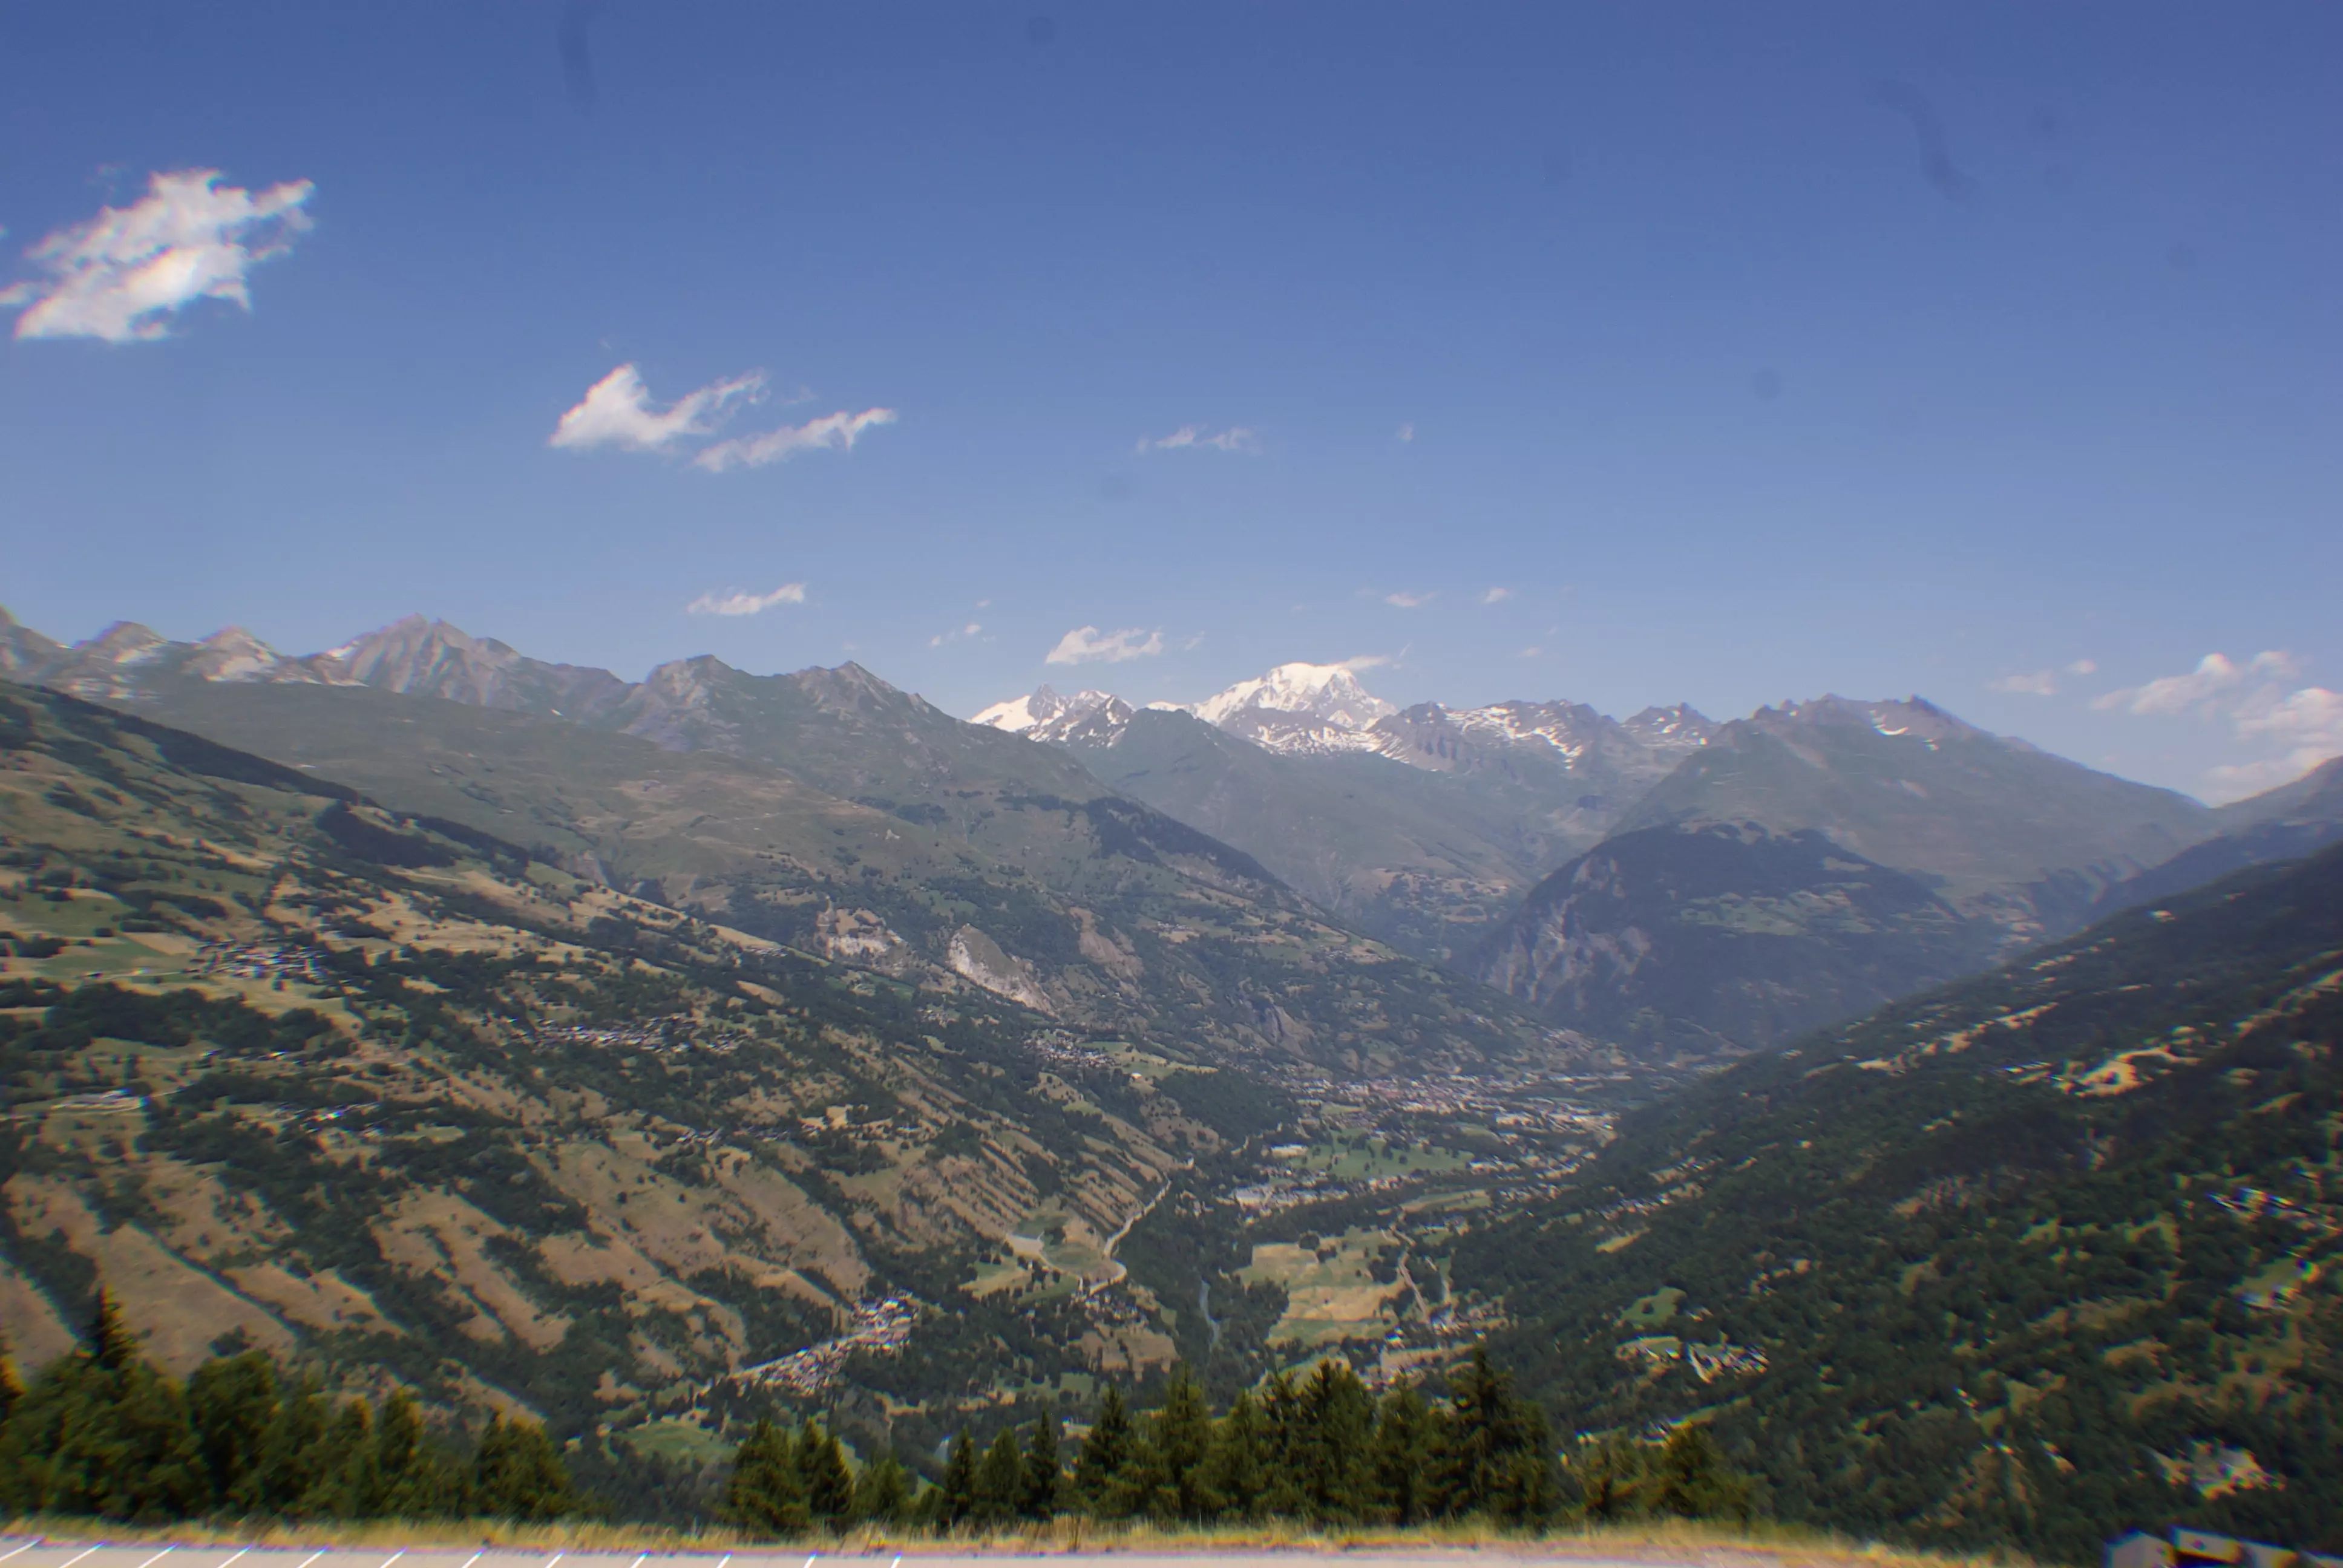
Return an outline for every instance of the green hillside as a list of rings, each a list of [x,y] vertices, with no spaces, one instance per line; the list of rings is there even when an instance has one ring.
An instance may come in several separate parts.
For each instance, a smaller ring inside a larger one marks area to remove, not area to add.
[[[397,809],[444,818],[534,846],[578,874],[799,949],[917,982],[1000,995],[1086,1035],[1135,1040],[1184,1060],[1302,1061],[1352,1071],[1541,1059],[1552,1051],[1542,1030],[1505,997],[1332,924],[1244,853],[1102,786],[1065,752],[963,723],[852,667],[759,678],[698,660],[646,683],[666,706],[635,715],[639,734],[538,714],[349,687],[150,679],[136,708],[236,747],[352,784]]]
[[[1721,1074],[1624,1121],[1618,1141],[1551,1198],[1482,1228],[1456,1245],[1455,1284],[1494,1302],[1513,1325],[1501,1341],[1571,1426],[1640,1433],[1657,1423],[1701,1420],[1768,1482],[1778,1514],[1857,1533],[1949,1547],[2007,1543],[2058,1560],[2085,1561],[2116,1530],[2179,1519],[2270,1540],[2343,1545],[2343,1311],[2335,1271],[2342,1247],[2343,849],[2127,913],[1998,972],[1939,990]]]
[[[980,989],[928,992],[614,891],[455,820],[407,817],[299,771],[68,697],[0,686],[0,1312],[19,1361],[37,1366],[66,1349],[101,1281],[116,1292],[146,1353],[176,1372],[238,1344],[297,1355],[346,1387],[403,1383],[445,1409],[521,1408],[564,1433],[603,1423],[650,1443],[709,1412],[801,1396],[808,1372],[722,1380],[847,1332],[833,1362],[857,1354],[855,1428],[866,1440],[931,1445],[960,1408],[1088,1366],[1160,1367],[1171,1349],[1117,1282],[1112,1243],[1187,1161],[1252,1128],[1275,1097],[1209,1070],[1148,1073]],[[856,1311],[900,1294],[917,1355],[890,1354]]]

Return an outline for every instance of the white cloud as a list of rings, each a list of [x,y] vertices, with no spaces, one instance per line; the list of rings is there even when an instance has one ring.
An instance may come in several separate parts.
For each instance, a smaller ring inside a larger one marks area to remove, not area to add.
[[[827,449],[850,450],[867,428],[896,423],[899,415],[892,408],[872,407],[855,414],[840,410],[799,426],[782,427],[761,435],[728,439],[705,448],[693,460],[694,466],[715,473],[735,466],[755,467],[789,460],[804,452]]]
[[[1117,663],[1161,654],[1165,648],[1161,631],[1148,632],[1140,628],[1123,628],[1102,634],[1096,626],[1085,626],[1068,631],[1045,658],[1045,664],[1070,665],[1089,662]]]
[[[1437,597],[1436,592],[1417,593],[1406,591],[1394,591],[1383,596],[1383,602],[1393,607],[1404,608],[1419,608]]]
[[[1514,590],[1505,587],[1492,587],[1482,595],[1481,602],[1484,604],[1495,604],[1514,597]]]
[[[217,185],[219,171],[198,169],[151,175],[147,194],[126,207],[104,207],[96,217],[49,235],[25,254],[47,276],[0,290],[0,306],[24,307],[14,332],[18,338],[85,337],[118,343],[167,337],[170,317],[203,298],[225,299],[251,309],[246,275],[253,265],[282,254],[313,225],[303,208],[316,188],[310,181],[288,181],[258,192]]]
[[[1340,667],[1353,673],[1390,666],[1397,662],[1393,656],[1375,655],[1363,655],[1337,661]]]
[[[929,646],[932,648],[940,647],[952,641],[975,638],[984,630],[980,623],[970,622],[959,628],[936,635],[930,638]]]
[[[2098,710],[2118,709],[2137,715],[2167,714],[2183,712],[2243,683],[2250,675],[2282,680],[2298,673],[2298,665],[2292,656],[2280,650],[2264,650],[2242,668],[2219,652],[2207,654],[2191,672],[2154,679],[2137,687],[2119,689],[2095,699],[2090,706]]]
[[[1412,443],[1415,436],[1415,427],[1411,423],[1404,423],[1398,427],[1395,438],[1403,444]]]
[[[1519,650],[1517,657],[1524,658],[1533,658],[1542,656],[1544,649],[1537,646],[1528,646]]]
[[[1262,449],[1256,430],[1251,427],[1233,427],[1216,433],[1207,433],[1201,426],[1188,425],[1167,436],[1152,438],[1141,437],[1134,450],[1140,456],[1153,451],[1207,448],[1231,453],[1259,455]]]
[[[1986,682],[1988,689],[2004,693],[2051,697],[2056,695],[2057,689],[2055,672],[2047,668],[2030,673],[2012,674]]]
[[[2098,667],[2094,659],[2087,658],[2075,660],[2065,667],[2066,673],[2078,677],[2084,677],[2097,673]]]
[[[2286,684],[2301,675],[2300,660],[2282,650],[2266,650],[2241,665],[2217,652],[2207,655],[2192,671],[2113,691],[2093,701],[2093,708],[2149,717],[2192,713],[2200,719],[2227,720],[2237,739],[2250,746],[2276,748],[2274,755],[2210,769],[2217,799],[2234,798],[2285,782],[2343,751],[2343,695],[2316,685],[2288,690]]]
[[[562,416],[548,444],[557,447],[585,448],[612,444],[638,451],[664,451],[678,442],[709,434],[741,399],[753,400],[764,386],[761,371],[715,382],[686,395],[662,412],[654,408],[635,364],[619,366],[588,389],[584,398]]]
[[[687,606],[689,614],[732,617],[756,615],[779,604],[801,605],[806,601],[806,584],[788,583],[764,594],[752,594],[736,588],[705,593]]]

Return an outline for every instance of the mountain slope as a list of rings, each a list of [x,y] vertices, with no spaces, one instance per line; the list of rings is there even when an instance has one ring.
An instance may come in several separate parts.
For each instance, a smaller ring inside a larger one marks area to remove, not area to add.
[[[1616,834],[1540,883],[1477,960],[1476,973],[1578,1030],[1675,1065],[1767,1046],[1973,970],[1991,960],[1997,943],[1989,930],[1965,918],[1915,878],[1856,857],[1815,829],[1775,835],[1749,823],[1688,829],[1656,828]]]
[[[1576,841],[1545,822],[1534,795],[1497,781],[1476,783],[1436,772],[1401,768],[1373,755],[1280,755],[1262,749],[1180,711],[1141,710],[1101,739],[1077,729],[1065,740],[1071,752],[1108,786],[1252,853],[1282,881],[1345,921],[1416,955],[1443,960],[1470,949],[1485,924],[1501,917],[1544,867],[1568,852]]]
[[[347,780],[391,804],[536,845],[573,871],[816,953],[875,968],[946,992],[1007,997],[1076,1031],[1130,1039],[1188,1060],[1274,1058],[1348,1070],[1539,1057],[1551,1047],[1509,1000],[1330,925],[1241,852],[1107,789],[1063,752],[963,723],[854,666],[754,678],[707,658],[670,663],[578,721],[556,704],[603,691],[595,672],[539,664],[444,628],[402,624],[330,653],[205,679],[186,670],[200,649],[117,628],[111,648],[141,647],[135,660],[88,648],[71,649],[49,678],[103,681],[107,699],[260,754]],[[415,695],[361,683],[360,676],[467,697]]]
[[[1449,963],[1463,958],[1534,880],[1597,839],[1621,811],[1704,739],[1711,725],[1690,709],[1652,709],[1624,725],[1579,704],[1510,702],[1460,711],[1427,702],[1402,711],[1365,691],[1348,667],[1287,664],[1197,703],[1138,709],[1101,690],[1062,697],[1047,687],[985,709],[971,722],[1066,748],[1113,788],[1250,853],[1286,883],[1341,918],[1418,956]]]
[[[1216,1147],[1206,1075],[1135,1076],[1123,1059],[1037,1037],[1031,1015],[978,992],[944,1001],[608,890],[468,828],[392,814],[346,788],[74,699],[0,683],[0,1294],[14,1350],[35,1363],[65,1349],[102,1278],[157,1359],[184,1371],[216,1343],[244,1342],[380,1370],[450,1407],[526,1405],[567,1432],[604,1421],[632,1431],[705,1382],[823,1339],[859,1301],[908,1289],[942,1311],[920,1316],[918,1357],[874,1365],[864,1385],[891,1392],[908,1440],[932,1442],[917,1407],[987,1390],[1019,1354],[1056,1364],[1158,1353],[1111,1292],[1085,1307],[1076,1287],[1111,1276],[1105,1250],[1189,1152]],[[1041,1272],[1001,1273],[1017,1226],[1054,1236]]]
[[[2212,811],[2186,797],[2107,775],[1969,726],[1924,700],[1863,702],[1828,697],[1770,709],[1724,726],[1621,819],[1614,831],[1699,823],[1755,821],[1776,832],[1817,829],[1869,859],[1930,879],[1956,907],[2001,925],[2016,940],[2071,930],[2103,888],[2216,831]]]
[[[1461,1242],[1452,1261],[1455,1284],[1500,1303],[1542,1394],[1574,1426],[1637,1432],[1658,1421],[1702,1419],[1768,1480],[1779,1513],[1845,1531],[1963,1548],[2005,1543],[2055,1560],[2083,1561],[2118,1529],[2177,1519],[2263,1539],[2343,1545],[2343,1310],[2333,1274],[2343,1255],[2343,1182],[2336,1168],[2336,1119],[2343,1113],[2343,849],[2253,871],[2174,901],[2128,912],[2009,968],[1918,998],[1726,1071],[1622,1122],[1621,1137],[1554,1199]]]
[[[2216,809],[2214,815],[2222,831],[2110,888],[2097,901],[2102,913],[2176,895],[2245,867],[2305,857],[2343,838],[2343,757],[2326,762],[2299,779],[2255,797]]]

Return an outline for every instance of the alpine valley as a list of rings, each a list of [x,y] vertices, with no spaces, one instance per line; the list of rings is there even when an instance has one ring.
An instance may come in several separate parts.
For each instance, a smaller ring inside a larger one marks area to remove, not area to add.
[[[857,1448],[931,1470],[950,1432],[1088,1412],[1104,1382],[1146,1397],[1182,1362],[1216,1398],[1329,1352],[1377,1383],[1438,1372],[1485,1339],[1564,1432],[1629,1435],[1704,1422],[1787,1519],[1954,1547],[2013,1543],[2063,1559],[2148,1513],[2315,1542],[2340,1500],[2335,998],[2343,980],[2343,763],[2217,810],[1982,731],[1925,699],[1814,699],[1720,722],[1679,705],[1616,719],[1567,700],[1394,708],[1345,666],[1288,664],[1188,705],[1040,689],[963,720],[852,664],[760,677],[699,657],[626,681],[414,617],[321,653],[289,657],[236,629],[185,644],[126,623],[67,647],[0,615],[0,1302],[13,1353],[35,1366],[67,1352],[102,1283],[156,1362],[182,1372],[220,1349],[269,1348],[341,1390],[411,1389],[439,1412],[526,1412],[571,1445],[582,1475],[639,1513],[695,1519],[748,1420],[820,1407]]]

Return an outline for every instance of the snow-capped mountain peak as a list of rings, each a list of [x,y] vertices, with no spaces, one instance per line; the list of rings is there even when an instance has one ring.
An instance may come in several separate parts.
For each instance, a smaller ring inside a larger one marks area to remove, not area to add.
[[[1091,689],[1062,697],[1045,684],[1029,695],[996,703],[974,716],[970,722],[1046,741],[1064,739],[1078,727],[1102,723],[1110,731],[1120,729],[1132,710],[1129,704],[1110,693]]]
[[[1365,691],[1348,664],[1319,665],[1298,661],[1280,665],[1261,677],[1238,682],[1190,709],[1205,721],[1225,728],[1248,710],[1312,717],[1345,729],[1363,730],[1381,719],[1397,711],[1395,706]]]

